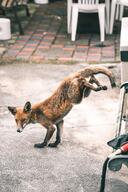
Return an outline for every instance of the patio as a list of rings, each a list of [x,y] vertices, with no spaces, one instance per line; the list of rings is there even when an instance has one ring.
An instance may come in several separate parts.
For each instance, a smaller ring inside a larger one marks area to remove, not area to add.
[[[71,37],[67,34],[66,11],[66,1],[55,1],[57,2],[50,3],[46,5],[33,5],[35,10],[31,17],[29,21],[25,26],[24,31],[25,29],[25,35],[21,36],[17,32],[12,34],[12,39],[7,42],[2,42],[1,40],[0,47],[0,53],[1,61],[13,61],[11,60],[18,61],[23,60],[27,62],[29,61],[34,62],[40,62],[47,61],[51,60],[57,62],[80,62],[97,63],[118,62],[120,61],[119,50],[120,28],[120,23],[116,21],[116,24],[113,35],[106,35],[106,39],[103,47],[99,47],[100,39],[98,22],[98,18],[95,14],[88,18],[88,15],[84,15],[84,19],[81,13],[81,19],[78,27],[77,40],[74,42],[71,41]],[[94,25],[90,22],[95,20]]]

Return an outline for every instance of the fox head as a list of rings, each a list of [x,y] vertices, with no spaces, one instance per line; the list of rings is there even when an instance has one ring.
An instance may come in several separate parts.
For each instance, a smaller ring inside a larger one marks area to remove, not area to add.
[[[8,110],[11,112],[15,119],[17,126],[17,132],[21,133],[26,126],[27,125],[30,123],[31,115],[31,111],[32,111],[31,107],[31,103],[30,102],[26,102],[23,108],[15,107],[8,106]]]

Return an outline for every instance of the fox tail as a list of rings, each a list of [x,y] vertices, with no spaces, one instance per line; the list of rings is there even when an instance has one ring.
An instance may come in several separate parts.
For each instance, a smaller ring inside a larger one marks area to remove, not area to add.
[[[100,73],[105,75],[108,76],[109,80],[110,80],[111,86],[112,88],[116,87],[115,78],[112,72],[106,67],[87,67],[78,72],[79,74],[80,75],[84,78],[90,77],[92,75],[100,74]]]

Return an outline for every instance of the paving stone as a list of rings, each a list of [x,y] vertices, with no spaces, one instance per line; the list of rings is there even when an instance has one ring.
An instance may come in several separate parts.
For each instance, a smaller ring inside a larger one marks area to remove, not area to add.
[[[88,45],[89,44],[89,40],[87,39],[77,39],[74,43],[77,45]]]
[[[9,58],[7,57],[14,58],[15,58],[19,52],[18,50],[8,50],[3,56],[3,58]]]
[[[33,56],[40,56],[44,57],[48,55],[49,54],[48,49],[38,49],[34,52]]]
[[[101,60],[101,62],[114,62],[115,60],[115,58],[111,57],[113,58],[109,57],[102,57]]]
[[[22,41],[30,39],[31,35],[21,35],[23,36],[19,36],[18,39],[19,40],[24,40]]]
[[[17,46],[18,44],[23,46],[24,45],[25,45],[27,41],[23,40],[17,40],[16,42]]]
[[[39,40],[35,40],[31,39],[27,41],[27,43],[32,44],[37,44],[41,41]]]
[[[120,55],[116,55],[115,57],[115,61],[118,62],[121,60]]]
[[[87,54],[85,53],[78,52],[74,52],[73,59],[78,61],[78,60],[82,61],[86,61],[87,57]]]
[[[22,52],[31,52],[32,53],[35,49],[30,47],[26,47],[22,49]]]
[[[20,50],[25,46],[23,45],[18,44],[14,44],[10,46],[10,49],[15,50]]]
[[[39,36],[33,35],[30,40],[33,40],[31,41],[36,40],[41,40],[42,38],[42,36]]]
[[[44,36],[44,32],[45,32],[43,28],[43,27],[36,29],[34,33],[34,34],[38,34],[42,35],[43,34]]]
[[[22,55],[21,56],[23,55],[24,56],[29,56],[33,53],[32,52],[26,51],[21,51],[21,53],[20,51],[18,55]]]
[[[71,57],[59,57],[58,60],[62,62],[63,61],[64,62],[73,61],[73,58]]]
[[[37,32],[37,31],[30,37],[35,37],[33,36],[38,37],[43,37],[44,35],[44,33],[42,32]]]
[[[110,51],[112,52],[102,52],[102,56],[110,56],[111,57],[115,55],[115,51]]]
[[[74,52],[75,51],[69,50],[71,51],[67,50],[69,51],[65,50],[63,52],[63,56],[70,57],[72,57]]]
[[[88,53],[98,54],[101,53],[101,48],[91,47],[90,47],[88,51]]]
[[[27,51],[23,51],[19,53],[16,57],[18,59],[25,59],[25,60],[30,58],[30,57],[32,54],[32,52],[27,52],[29,51],[25,52]]]
[[[79,57],[81,58],[77,57],[73,57],[73,61],[77,61],[80,62],[78,61],[82,62],[86,62],[87,60],[87,56],[85,57]]]
[[[64,44],[65,40],[63,39],[57,39],[59,38],[55,39],[54,44]]]
[[[47,44],[40,44],[38,47],[38,49],[50,49],[51,43]]]
[[[30,35],[30,36],[34,34],[34,31],[26,30],[25,29],[25,33],[26,35]]]
[[[5,54],[6,48],[5,47],[0,47],[0,54],[1,56],[4,52]]]
[[[48,54],[50,57],[53,56],[58,57],[63,56],[63,52],[64,54],[63,49],[59,48],[51,48],[48,53]]]
[[[32,55],[30,58],[31,61],[36,62],[40,62],[44,60],[44,56],[38,56]]]
[[[54,39],[50,39],[44,38],[41,40],[41,43],[44,42],[54,43],[53,42]]]
[[[80,52],[87,52],[88,50],[88,46],[83,46],[85,45],[81,46],[83,45],[80,45],[76,46],[76,47],[75,51]]]
[[[18,49],[11,49],[7,51],[6,54],[11,54],[9,55],[13,54],[12,55],[20,52]]]
[[[22,60],[26,60],[26,61],[31,57],[28,55],[19,55],[15,57],[17,58],[15,59],[17,59],[20,60],[18,59]]]
[[[65,43],[64,48],[74,48],[75,50],[76,46],[77,45],[70,44],[66,44]]]
[[[87,62],[92,62],[97,63],[95,62],[100,62],[101,58],[100,54],[99,56],[88,55],[87,60]]]
[[[12,39],[7,42],[10,44],[14,44],[16,41],[16,39]]]
[[[75,51],[75,48],[73,47],[63,47],[63,50],[66,51]]]
[[[44,39],[50,39],[51,40],[52,38],[52,41],[55,37],[55,35],[51,35],[49,34],[48,36],[48,34],[44,36]]]
[[[101,55],[95,55],[97,56],[93,55],[87,55],[87,62],[92,62],[97,63],[95,62],[100,62],[101,58]]]
[[[44,60],[58,60],[58,56],[56,55],[52,55],[47,54],[47,56],[46,54],[44,58],[46,59]]]
[[[65,46],[62,44],[55,44],[51,45],[51,48],[63,48]]]

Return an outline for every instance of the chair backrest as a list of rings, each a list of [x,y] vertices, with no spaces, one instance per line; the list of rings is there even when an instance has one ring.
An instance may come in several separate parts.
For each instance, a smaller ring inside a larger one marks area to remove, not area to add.
[[[7,8],[17,5],[19,5],[26,4],[26,0],[0,0],[0,6]]]
[[[12,5],[14,1],[12,0],[1,0],[1,2],[0,3],[2,7],[10,7]]]
[[[118,0],[117,2],[122,5],[127,6],[128,6],[128,0]]]
[[[98,4],[99,2],[99,0],[78,0],[78,4],[90,4],[88,5]]]

